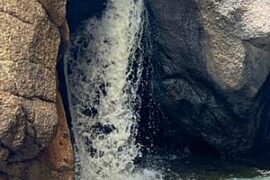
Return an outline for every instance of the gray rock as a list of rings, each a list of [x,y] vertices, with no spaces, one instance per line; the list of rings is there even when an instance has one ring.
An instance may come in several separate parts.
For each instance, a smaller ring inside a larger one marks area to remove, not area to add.
[[[270,27],[269,18],[270,2],[266,0],[226,0],[222,1],[216,0],[148,0],[149,13],[151,18],[150,25],[152,29],[153,46],[154,82],[154,91],[168,119],[171,132],[164,132],[171,139],[170,143],[182,144],[180,136],[195,137],[214,147],[222,156],[235,158],[254,153],[255,149],[269,144],[269,102],[270,98],[268,92],[270,88],[270,84],[268,79],[270,70]]]
[[[19,161],[32,158],[38,155],[38,153],[50,144],[55,135],[58,122],[58,117],[56,109],[56,67],[59,44],[60,44],[60,35],[58,27],[64,23],[64,17],[65,1],[61,1],[57,6],[50,1],[24,0],[20,1],[14,0],[1,0],[0,5],[0,43],[0,138],[0,161],[10,162],[13,161]],[[55,8],[62,7],[62,10],[57,11],[50,6]]]

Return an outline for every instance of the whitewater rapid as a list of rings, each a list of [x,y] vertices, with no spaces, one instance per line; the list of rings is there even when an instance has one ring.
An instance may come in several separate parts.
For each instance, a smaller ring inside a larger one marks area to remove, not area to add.
[[[80,29],[72,36],[70,49],[65,57],[65,69],[67,81],[70,110],[72,118],[73,131],[76,145],[76,179],[89,180],[114,180],[139,179],[138,174],[134,173],[134,159],[140,155],[140,145],[136,143],[135,138],[137,131],[138,116],[134,108],[140,104],[140,99],[137,94],[138,87],[142,72],[142,65],[143,57],[141,43],[144,24],[144,5],[143,0],[109,0],[106,9],[100,19],[96,17],[91,18],[85,21]],[[156,175],[153,171],[144,170],[141,172],[152,180]]]

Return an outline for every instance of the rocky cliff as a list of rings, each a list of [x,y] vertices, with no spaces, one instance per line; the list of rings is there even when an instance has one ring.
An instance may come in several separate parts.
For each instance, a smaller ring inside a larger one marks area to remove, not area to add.
[[[40,164],[40,168],[46,168],[42,164],[42,158],[47,158],[46,163],[57,161],[57,157],[66,156],[67,161],[73,161],[72,148],[70,142],[69,131],[67,127],[64,112],[61,103],[61,98],[58,94],[57,85],[57,76],[56,67],[61,37],[63,42],[68,35],[65,14],[65,1],[21,0],[23,1],[11,0],[0,0],[0,39],[1,43],[0,48],[0,167],[0,171],[10,177],[10,179],[35,179],[28,171],[35,172],[31,169],[34,163]],[[68,171],[72,171],[72,163],[69,163]],[[59,143],[63,145],[65,150],[63,151]],[[63,155],[61,152],[68,153]],[[50,160],[50,154],[53,155]],[[30,160],[34,158],[38,158],[35,160]]]
[[[270,2],[266,0],[240,0],[236,1],[230,0],[221,1],[215,0],[148,0],[149,14],[153,43],[153,55],[154,73],[153,82],[155,95],[168,118],[164,123],[167,127],[162,133],[166,138],[171,140],[167,144],[188,144],[195,139],[212,147],[223,157],[236,158],[257,153],[260,148],[269,146],[269,96],[270,46],[270,31],[269,14]]]

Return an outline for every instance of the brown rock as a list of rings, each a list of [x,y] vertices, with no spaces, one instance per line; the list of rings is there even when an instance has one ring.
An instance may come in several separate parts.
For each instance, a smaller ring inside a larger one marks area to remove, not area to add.
[[[27,171],[25,179],[34,180],[38,179],[41,180],[48,180],[48,179],[52,180],[56,179],[57,180],[71,180],[75,179],[75,172],[74,159],[72,145],[70,139],[70,134],[68,126],[66,120],[65,112],[62,103],[62,99],[59,93],[57,104],[57,108],[59,117],[59,124],[56,136],[52,143],[48,148],[43,151],[37,159],[32,161],[28,163]]]
[[[51,0],[38,0],[43,6],[45,10],[46,10],[50,18],[56,25],[60,27],[61,26],[66,22],[66,16],[65,18],[66,12],[66,0],[57,0],[59,1]]]
[[[57,114],[55,106],[56,98],[56,74],[55,70],[56,62],[60,40],[60,35],[56,26],[49,20],[47,15],[41,4],[33,0],[28,1],[4,0],[0,4],[0,27],[1,31],[0,38],[1,42],[0,49],[0,115],[0,143],[13,152],[6,161],[15,161],[27,159],[35,157],[39,151],[49,145],[56,131],[57,123]]]
[[[73,179],[74,175],[74,165],[75,159],[74,161],[73,151],[69,129],[67,124],[66,117],[63,105],[62,99],[60,94],[58,93],[57,109],[58,111],[59,121],[59,125],[56,137],[53,142],[48,148],[49,156],[51,160],[54,171],[53,176],[61,179],[61,177],[66,180]]]
[[[65,7],[66,1],[42,0],[1,0],[0,3],[0,97],[0,179],[34,179],[46,180],[51,179],[74,179],[74,162],[72,146],[70,140],[70,135],[66,120],[61,98],[57,96],[57,84],[56,69],[57,59],[61,38],[67,45],[68,37],[68,28],[65,17]]]
[[[0,180],[8,180],[8,176],[4,175],[0,175]]]

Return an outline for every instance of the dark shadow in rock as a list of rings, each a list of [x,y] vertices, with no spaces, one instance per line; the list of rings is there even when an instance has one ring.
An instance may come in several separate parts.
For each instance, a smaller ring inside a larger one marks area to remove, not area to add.
[[[68,0],[67,9],[67,17],[70,30],[72,34],[81,23],[84,20],[90,17],[95,16],[100,17],[103,10],[106,8],[107,0]]]

